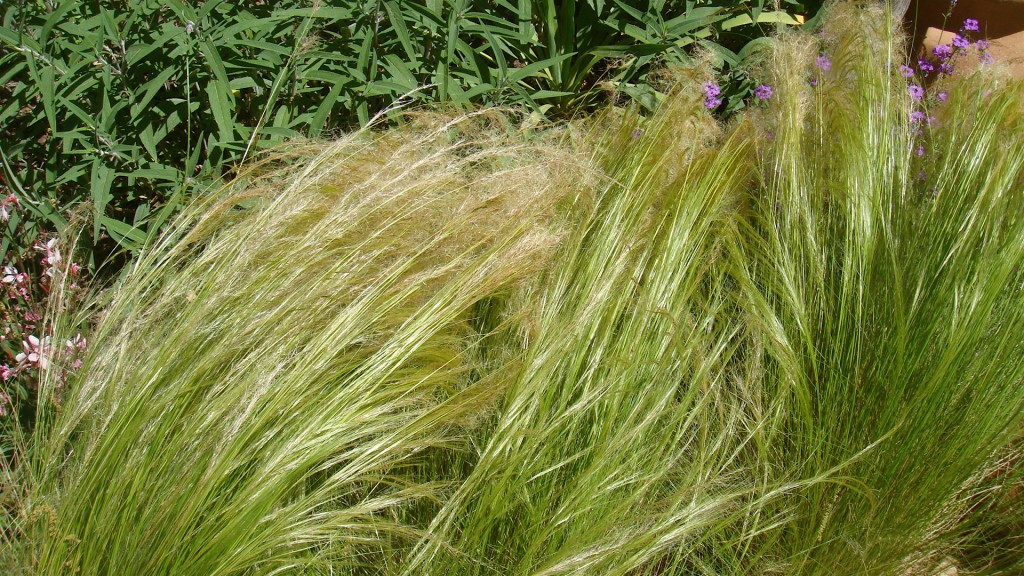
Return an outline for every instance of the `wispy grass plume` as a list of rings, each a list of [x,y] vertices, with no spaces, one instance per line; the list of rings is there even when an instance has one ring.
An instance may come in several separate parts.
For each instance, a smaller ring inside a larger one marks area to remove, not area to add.
[[[812,574],[902,574],[913,569],[925,574],[948,559],[944,538],[962,513],[962,496],[972,491],[997,449],[1019,434],[1024,394],[1024,359],[1019,336],[1024,317],[1021,265],[1024,247],[1021,87],[986,72],[953,81],[951,102],[928,109],[929,120],[912,116],[916,104],[896,71],[901,53],[883,13],[840,8],[826,25],[821,48],[832,56],[833,68],[814,89],[803,80],[816,49],[799,39],[776,53],[777,99],[771,113],[774,138],[765,148],[762,190],[754,190],[754,234],[743,239],[756,325],[752,336],[763,345],[764,388],[793,390],[773,460],[809,475],[843,463],[843,482],[817,484],[800,493],[795,516],[782,540],[792,572]]]
[[[268,175],[254,174],[209,203],[196,207],[130,271],[102,315],[84,371],[49,431],[35,447],[25,531],[34,544],[34,569],[41,573],[96,573],[229,574],[297,569],[328,545],[335,561],[384,533],[409,532],[380,511],[432,494],[430,484],[409,485],[395,469],[422,450],[447,441],[444,430],[475,410],[474,399],[494,393],[469,386],[469,307],[540,269],[559,236],[554,226],[544,226],[553,205],[574,187],[555,156],[541,146],[515,148],[478,138],[471,144],[451,137],[452,132],[478,120],[470,118],[422,132],[405,131],[402,139],[358,133],[322,150],[295,150],[295,161],[313,151],[312,158]]]

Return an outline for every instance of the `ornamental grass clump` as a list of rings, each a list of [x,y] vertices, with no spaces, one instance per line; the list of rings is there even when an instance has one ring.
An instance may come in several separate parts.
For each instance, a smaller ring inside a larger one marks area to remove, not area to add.
[[[1021,83],[983,72],[951,81],[948,101],[929,110],[936,120],[922,133],[912,114],[919,106],[898,71],[901,54],[883,19],[843,9],[826,26],[824,44],[835,65],[814,88],[800,78],[808,49],[799,38],[775,55],[780,97],[772,111],[773,140],[764,149],[761,189],[751,199],[753,233],[742,237],[743,268],[751,289],[743,291],[756,321],[749,324],[761,358],[762,389],[791,388],[791,403],[775,431],[780,435],[772,461],[797,465],[789,474],[808,475],[843,465],[836,482],[814,484],[802,492],[777,544],[785,546],[792,571],[809,574],[901,574],[911,570],[929,574],[955,553],[957,525],[971,514],[984,480],[1004,466],[997,451],[1022,433],[1021,410],[1024,403],[1024,359],[1020,336],[1024,320],[1024,153]],[[914,150],[922,139],[930,153],[921,159]]]
[[[82,366],[64,386],[61,405],[50,405],[9,476],[5,560],[25,574],[191,574],[564,575],[933,574],[956,568],[992,574],[1020,571],[1024,391],[1024,88],[989,69],[943,80],[948,99],[915,101],[900,70],[902,46],[882,12],[836,6],[822,34],[781,37],[759,69],[772,96],[724,128],[707,112],[708,87],[697,72],[648,119],[617,111],[540,133],[508,131],[508,114],[483,113],[448,121],[427,115],[388,133],[359,132],[330,145],[297,144],[251,168],[219,194],[197,204],[126,273],[102,307]],[[913,120],[926,104],[930,123]]]
[[[326,147],[297,147],[274,159],[289,168],[262,174],[257,168],[212,200],[195,207],[129,271],[102,312],[77,388],[65,398],[50,428],[34,444],[20,529],[31,544],[31,571],[41,573],[229,574],[299,568],[320,553],[356,561],[358,548],[393,533],[408,535],[414,527],[399,524],[389,511],[419,498],[436,497],[437,482],[410,483],[401,471],[419,452],[455,441],[462,421],[473,418],[503,386],[495,374],[474,375],[470,306],[509,288],[542,268],[560,234],[551,209],[583,179],[542,145],[512,146],[475,137],[471,144],[451,137],[454,131],[487,126],[480,116],[394,137],[359,133]]]

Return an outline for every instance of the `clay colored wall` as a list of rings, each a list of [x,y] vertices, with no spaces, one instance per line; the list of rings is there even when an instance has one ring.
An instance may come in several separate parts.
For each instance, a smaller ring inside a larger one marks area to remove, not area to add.
[[[944,16],[949,6],[949,0],[912,0],[905,19],[912,25],[916,21],[918,31],[915,35],[921,38],[928,27],[954,31],[958,30],[966,18],[973,18],[979,21],[981,35],[986,36],[991,40],[1015,34],[1024,31],[1024,0],[958,0],[948,21],[944,21]]]
[[[991,43],[990,52],[997,62],[1006,64],[1017,77],[1024,77],[1024,0],[958,0],[949,18],[944,18],[949,6],[949,0],[912,0],[905,17],[905,25],[908,33],[913,34],[915,47],[929,52],[938,43],[949,43],[952,37],[961,27],[966,18],[978,19],[980,30],[975,37],[988,39]]]

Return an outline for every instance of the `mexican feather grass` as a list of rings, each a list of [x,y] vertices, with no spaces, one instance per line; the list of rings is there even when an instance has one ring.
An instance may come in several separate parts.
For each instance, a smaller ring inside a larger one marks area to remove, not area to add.
[[[644,119],[619,111],[542,132],[510,130],[509,113],[483,112],[451,120],[424,114],[389,132],[362,131],[328,145],[297,143],[250,167],[223,190],[196,204],[128,270],[100,307],[85,364],[70,382],[43,381],[44,411],[15,468],[6,469],[5,561],[23,574],[662,575],[1019,573],[1024,566],[1021,466],[1024,387],[1024,90],[992,69],[942,81],[950,99],[926,110],[935,120],[922,125],[898,68],[904,49],[881,12],[838,5],[820,34],[779,38],[762,63],[776,96],[723,128],[702,107],[699,81],[683,81],[655,115]],[[813,67],[822,52],[834,63],[828,72]]]

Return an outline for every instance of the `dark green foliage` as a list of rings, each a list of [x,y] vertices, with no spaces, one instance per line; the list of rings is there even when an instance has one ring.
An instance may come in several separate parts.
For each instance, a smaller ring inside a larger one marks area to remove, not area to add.
[[[815,11],[819,2],[783,2],[784,11],[767,10],[764,2],[593,0],[587,2],[430,0],[374,0],[207,2],[131,0],[100,2],[22,0],[5,2],[0,11],[0,150],[4,152],[2,178],[24,201],[22,232],[16,234],[17,217],[5,232],[2,258],[11,246],[25,248],[40,228],[63,230],[68,209],[88,201],[92,213],[85,240],[95,266],[120,247],[134,250],[159,229],[187,195],[231,172],[255,152],[298,136],[317,136],[363,125],[405,96],[416,101],[443,101],[460,107],[515,103],[555,119],[591,110],[614,94],[634,98],[650,108],[661,96],[647,80],[655,64],[684,61],[698,46],[711,50],[722,68],[740,69],[757,41],[780,25],[796,23],[791,14]],[[743,86],[733,90],[732,110],[742,103]]]

